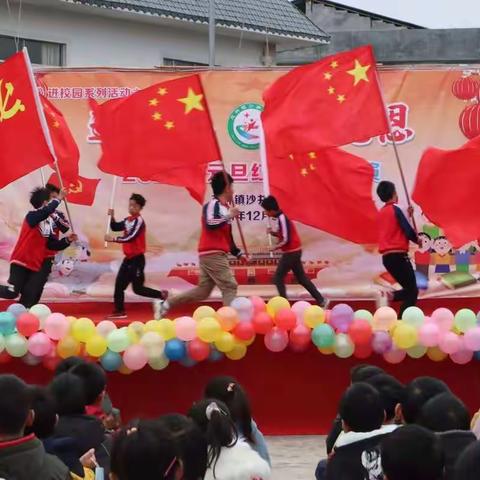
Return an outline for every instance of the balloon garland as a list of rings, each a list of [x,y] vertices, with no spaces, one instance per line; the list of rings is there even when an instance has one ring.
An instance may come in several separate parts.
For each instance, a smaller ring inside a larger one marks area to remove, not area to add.
[[[192,317],[184,316],[174,319],[151,320],[146,323],[135,321],[122,328],[107,319],[96,324],[90,318],[67,317],[39,303],[27,311],[21,304],[13,304],[0,314],[0,363],[5,363],[14,358],[19,358],[28,365],[42,365],[53,370],[60,360],[75,355],[81,355],[100,363],[106,371],[117,371],[128,374],[148,366],[156,371],[164,369],[173,361],[189,367],[201,361],[218,361],[225,357],[231,360],[241,360],[256,337],[262,335],[264,344],[269,351],[277,353],[289,348],[295,352],[303,352],[313,344],[324,355],[334,354],[340,358],[356,357],[363,360],[374,354],[382,355],[388,363],[400,363],[405,357],[418,358],[427,355],[432,361],[439,362],[449,357],[456,364],[464,364],[480,356],[480,327],[478,318],[472,310],[462,309],[455,314],[445,308],[438,308],[428,317],[417,307],[409,307],[400,319],[391,307],[381,307],[372,314],[365,310],[354,311],[348,304],[339,304],[328,311],[304,301],[299,301],[291,305],[285,298],[275,297],[266,302],[259,297],[239,297],[228,307],[222,307],[215,311],[212,307],[204,305],[197,308]]]

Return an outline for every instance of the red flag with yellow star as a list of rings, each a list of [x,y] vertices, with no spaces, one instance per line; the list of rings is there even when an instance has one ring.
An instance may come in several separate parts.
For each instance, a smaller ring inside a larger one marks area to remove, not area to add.
[[[268,145],[275,155],[286,156],[292,153],[304,153],[326,147],[340,146],[386,133],[389,129],[377,76],[375,60],[371,46],[365,46],[350,51],[329,56],[317,62],[296,68],[280,78],[264,92],[265,109],[261,116]]]
[[[200,78],[197,74],[153,85],[137,92],[126,98],[107,101],[101,105],[94,106],[95,126],[100,135],[103,153],[98,166],[104,172],[123,177],[134,176],[144,180],[156,181],[167,184],[186,187],[196,200],[202,203],[204,198],[206,167],[209,162],[222,159],[214,132]]]

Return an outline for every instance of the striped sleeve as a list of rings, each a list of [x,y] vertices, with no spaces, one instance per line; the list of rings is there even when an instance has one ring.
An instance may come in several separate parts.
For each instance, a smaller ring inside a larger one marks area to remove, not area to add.
[[[220,202],[216,199],[212,199],[209,203],[205,205],[205,216],[206,227],[209,229],[214,229],[222,227],[224,225],[229,223],[230,217],[227,215],[222,214]]]
[[[290,232],[289,222],[286,216],[282,213],[278,218],[279,228],[279,236],[281,240],[275,245],[276,248],[280,248],[287,244],[289,242]]]
[[[133,224],[130,230],[123,235],[124,236],[117,237],[115,241],[119,243],[127,243],[132,241],[139,235],[141,231],[144,227],[144,222],[142,217],[137,217],[133,223]]]

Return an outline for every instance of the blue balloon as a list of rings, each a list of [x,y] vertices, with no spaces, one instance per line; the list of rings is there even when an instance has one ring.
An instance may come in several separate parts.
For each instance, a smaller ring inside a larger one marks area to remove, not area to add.
[[[220,361],[224,358],[224,354],[223,353],[218,351],[216,348],[212,347],[211,350],[211,352],[208,359],[211,362],[216,362]]]
[[[474,354],[474,359],[478,361],[480,361],[480,351],[475,351]]]
[[[23,305],[18,303],[13,303],[15,304],[11,304],[7,309],[7,313],[8,312],[12,313],[15,317],[16,318],[22,314],[23,313],[27,312],[27,309]]]
[[[180,361],[180,364],[185,367],[191,367],[195,366],[198,362],[194,360],[187,356],[188,357],[186,357]]]
[[[9,312],[1,312],[0,315],[0,333],[4,335],[9,335],[15,333],[16,319],[13,313]]]
[[[107,371],[113,372],[118,370],[122,364],[122,356],[118,353],[114,352],[108,349],[105,354],[101,357],[100,361],[103,368]]]
[[[186,353],[186,348],[185,343],[180,340],[176,339],[171,340],[166,342],[164,354],[169,360],[176,361],[180,361],[185,357]]]

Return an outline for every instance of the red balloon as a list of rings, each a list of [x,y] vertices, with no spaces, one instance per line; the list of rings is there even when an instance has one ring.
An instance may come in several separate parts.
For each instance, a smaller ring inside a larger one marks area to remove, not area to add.
[[[54,371],[62,359],[58,356],[55,350],[51,350],[47,355],[43,357],[42,361],[42,365],[47,369],[51,371]]]
[[[237,338],[245,341],[249,340],[253,338],[255,334],[255,330],[253,324],[250,322],[239,322],[233,331],[233,335]]]
[[[303,324],[298,324],[290,333],[290,349],[295,352],[302,352],[308,349],[311,343],[311,330]]]
[[[461,113],[459,119],[459,126],[462,132],[467,139],[472,139],[480,134],[480,104],[474,104],[466,107]]]
[[[470,76],[468,77],[462,77],[455,80],[452,85],[452,91],[453,95],[459,99],[464,100],[469,100],[473,98],[477,95],[479,87],[479,82]]]
[[[297,318],[295,313],[289,308],[283,308],[276,313],[275,318],[275,322],[278,327],[282,330],[287,331],[295,328],[297,322]]]
[[[272,319],[268,313],[264,312],[260,312],[255,315],[252,322],[254,329],[257,334],[265,334],[271,331],[274,325]]]
[[[189,357],[193,360],[197,361],[197,362],[205,360],[209,357],[210,353],[210,346],[206,343],[197,338],[187,343],[187,350]]]
[[[371,356],[372,354],[372,347],[368,344],[364,345],[359,345],[355,346],[354,354],[353,354],[356,358],[361,359],[365,359]]]
[[[348,329],[348,333],[352,341],[356,346],[359,345],[363,346],[366,345],[370,345],[371,340],[373,335],[372,327],[368,321],[363,319],[355,319],[350,325]]]
[[[0,364],[6,364],[12,361],[13,357],[9,355],[7,351],[4,351],[0,353]]]
[[[28,337],[32,335],[38,331],[40,327],[40,322],[38,318],[34,315],[30,313],[27,312],[20,314],[16,321],[16,327],[19,333],[26,337]]]

